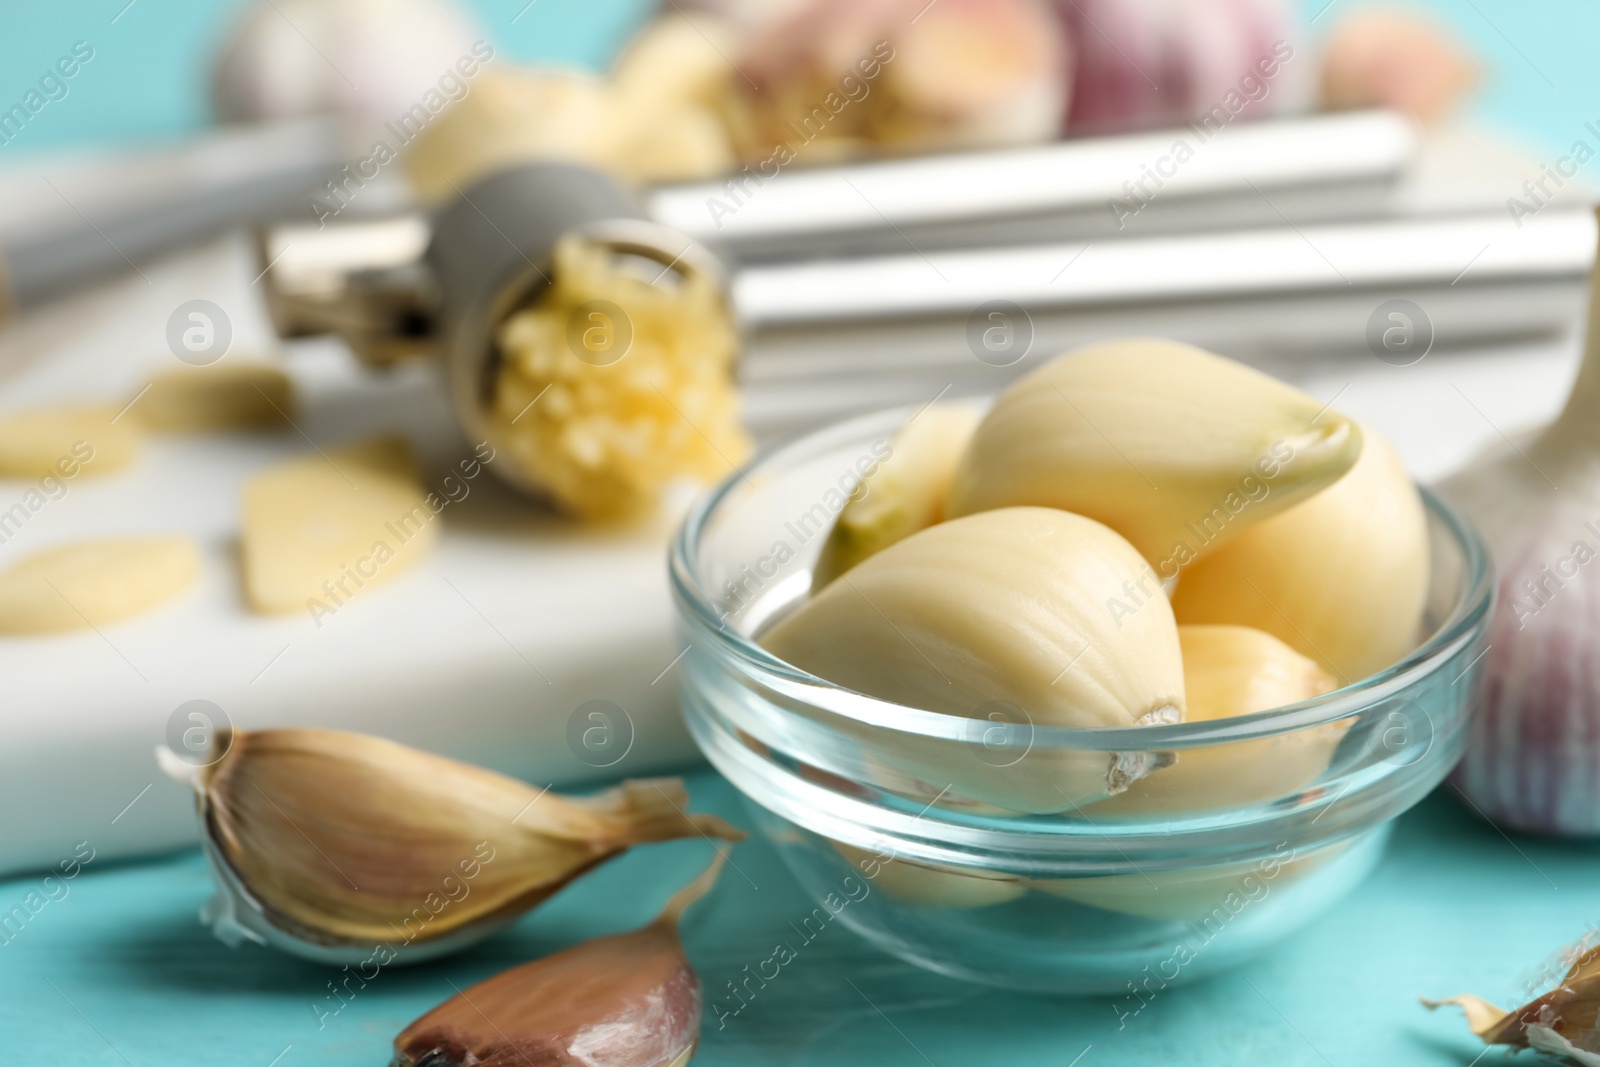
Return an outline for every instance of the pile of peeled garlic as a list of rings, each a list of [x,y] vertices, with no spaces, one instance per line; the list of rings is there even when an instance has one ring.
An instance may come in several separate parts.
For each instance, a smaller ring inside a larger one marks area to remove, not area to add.
[[[1020,710],[1032,724],[1065,727],[1125,727],[1247,714],[1308,699],[1362,678],[1400,659],[1416,643],[1427,588],[1428,548],[1423,504],[1392,447],[1382,436],[1280,381],[1187,344],[1145,339],[1100,343],[1065,354],[1014,383],[981,418],[960,409],[924,409],[898,432],[889,455],[842,510],[820,558],[811,597],[760,636],[768,651],[811,674],[882,700],[980,720],[999,702]],[[1342,730],[1335,724],[1298,735],[1203,748],[1129,764],[1126,754],[1033,752],[1009,766],[949,758],[910,739],[876,752],[889,780],[921,782],[930,796],[1022,813],[1191,811],[1259,802],[1302,788],[1325,770]]]

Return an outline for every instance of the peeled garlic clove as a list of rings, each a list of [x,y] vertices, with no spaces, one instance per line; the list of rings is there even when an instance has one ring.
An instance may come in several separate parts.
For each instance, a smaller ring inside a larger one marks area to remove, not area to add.
[[[0,477],[37,478],[47,474],[66,477],[109,473],[127,467],[136,457],[143,439],[136,420],[127,417],[119,418],[120,405],[71,403],[48,406],[0,416]]]
[[[148,612],[179,596],[193,584],[200,570],[200,556],[194,544],[185,538],[141,538],[123,540],[99,539],[63,545],[28,555],[0,573],[0,633],[11,635],[43,634],[90,628],[108,624]]]
[[[440,522],[416,474],[409,449],[403,440],[385,438],[323,450],[270,467],[252,476],[244,488],[241,545],[245,588],[252,609],[269,614],[307,609],[318,624],[370,585],[390,580],[424,558],[437,540]]]
[[[282,370],[269,364],[230,360],[202,367],[191,367],[157,375],[130,409],[144,427],[157,431],[182,432],[265,427],[288,427],[294,405],[290,380]]]
[[[392,1067],[511,1067],[515,1064],[596,1067],[680,1067],[692,1057],[698,1041],[702,1009],[702,987],[679,939],[678,924],[684,910],[711,889],[724,857],[721,852],[712,867],[672,898],[654,923],[634,932],[595,939],[482,981],[421,1016],[395,1038]]]
[[[1324,772],[1348,723],[1337,723],[1270,738],[1181,750],[1175,763],[1131,784],[1127,791],[1094,805],[1091,816],[1196,811],[1270,801],[1302,789]],[[1208,721],[1258,712],[1307,700],[1336,688],[1336,681],[1319,665],[1265,632],[1245,627],[1179,625],[1178,632],[1183,658],[1187,721]]]
[[[956,465],[979,421],[980,414],[965,407],[934,405],[915,415],[880,452],[875,444],[876,467],[864,476],[861,487],[841,511],[823,547],[813,573],[813,587],[819,589],[867,557],[944,518],[945,504]]]
[[[1341,841],[1303,853],[1285,844],[1259,860],[1205,867],[1083,878],[1030,881],[1030,888],[1102,909],[1161,921],[1195,923],[1209,932],[1214,921],[1220,929],[1242,910],[1340,856],[1351,842]]]
[[[1017,505],[1056,507],[1097,519],[1127,538],[1165,579],[1253,525],[1283,511],[1337,480],[1355,463],[1361,448],[1360,428],[1311,397],[1261,373],[1187,345],[1164,340],[1142,339],[1107,342],[1075,350],[1040,367],[1003,392],[978,428],[955,476],[948,510],[952,516]]]
[[[802,670],[878,699],[974,720],[971,739],[982,740],[996,709],[1015,709],[1016,722],[1058,726],[1127,726],[1180,719],[1184,702],[1180,650],[1170,608],[1149,568],[1126,541],[1095,521],[1051,508],[1003,508],[931,526],[868,558],[822,590],[761,637],[766,649]],[[954,793],[1016,811],[1060,811],[1125,787],[1145,766],[1130,769],[1120,754],[1019,752],[1014,760],[998,755],[993,764],[938,739],[898,735],[874,745],[870,754],[921,780],[954,786]],[[1112,598],[1138,604],[1122,616],[1107,609]]]
[[[498,443],[526,482],[544,489],[561,510],[590,520],[626,520],[648,512],[669,485],[681,479],[709,480],[729,474],[748,452],[749,442],[738,420],[738,399],[732,375],[738,343],[730,311],[714,280],[697,270],[658,286],[604,246],[575,235],[556,243],[551,285],[532,306],[514,313],[498,334],[505,357],[496,383],[492,417]],[[623,314],[582,309],[593,301],[608,301]]]
[[[714,816],[685,814],[687,796],[678,780],[634,781],[588,799],[565,798],[498,774],[374,737],[316,729],[286,729],[234,734],[219,740],[220,760],[199,769],[194,781],[207,840],[222,864],[270,926],[311,947],[302,954],[320,958],[316,949],[350,947],[366,955],[376,944],[387,944],[408,962],[428,956],[428,946],[467,933],[483,936],[546,899],[580,874],[636,844],[704,835],[734,840],[743,835]],[[267,939],[247,925],[233,936]],[[278,946],[299,952],[294,942],[275,937]]]
[[[1183,571],[1172,602],[1180,623],[1245,625],[1265,631],[1330,668],[1347,685],[1393,664],[1417,644],[1429,577],[1428,531],[1423,504],[1397,452],[1382,434],[1363,426],[1361,456],[1352,469],[1331,486],[1285,512],[1255,525]]]
[[[1020,879],[941,866],[918,863],[861,849],[838,842],[830,842],[833,848],[864,873],[874,886],[900,901],[922,907],[960,909],[982,908],[1014,900],[1026,893],[1027,887]]]

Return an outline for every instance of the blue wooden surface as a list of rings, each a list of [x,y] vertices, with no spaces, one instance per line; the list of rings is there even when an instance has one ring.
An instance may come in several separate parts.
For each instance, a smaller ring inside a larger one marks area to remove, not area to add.
[[[1093,1067],[1169,1063],[1330,1067],[1394,1064],[1466,1066],[1481,1049],[1455,1012],[1428,1013],[1416,999],[1468,991],[1514,1001],[1549,952],[1583,936],[1600,917],[1596,846],[1505,836],[1438,793],[1402,820],[1383,864],[1357,892],[1278,950],[1237,971],[1159,994],[1120,1027],[1114,998],[1046,999],[986,989],[919,972],[884,955],[835,922],[720,1030],[709,1014],[696,1067],[803,1064],[964,1067],[1009,1064]],[[0,949],[0,1064],[68,1067],[385,1065],[394,1033],[459,986],[587,938],[639,926],[709,858],[709,845],[696,840],[640,849],[584,878],[494,941],[446,961],[383,971],[336,1015],[320,1019],[331,971],[256,947],[226,948],[197,923],[196,912],[210,888],[197,854],[117,867],[92,863]],[[764,841],[739,845],[713,896],[690,913],[688,949],[711,998],[744,968],[766,958],[811,906]],[[709,771],[690,778],[695,807],[751,824],[730,786]],[[0,882],[0,911],[39,889],[38,878]],[[1510,1061],[1494,1051],[1477,1062],[1482,1067]]]

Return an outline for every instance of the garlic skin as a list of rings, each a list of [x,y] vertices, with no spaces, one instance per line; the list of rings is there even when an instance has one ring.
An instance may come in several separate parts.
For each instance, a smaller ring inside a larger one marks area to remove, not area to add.
[[[1324,772],[1349,723],[1335,723],[1276,737],[1180,751],[1174,764],[1158,770],[1090,809],[1092,816],[1192,812],[1266,802],[1300,790]],[[1263,711],[1304,701],[1337,688],[1334,679],[1320,666],[1268,633],[1246,627],[1179,625],[1178,632],[1183,658],[1188,721],[1208,721]]]
[[[1327,41],[1321,65],[1321,103],[1328,110],[1382,107],[1401,111],[1424,123],[1437,124],[1451,115],[1480,81],[1479,65],[1470,51],[1441,22],[1420,13],[1396,8],[1356,10],[1339,17]]]
[[[1591,276],[1588,335],[1582,361],[1562,414],[1530,440],[1504,445],[1476,458],[1436,487],[1474,523],[1487,544],[1497,572],[1497,598],[1481,666],[1484,676],[1483,707],[1471,720],[1466,754],[1451,779],[1479,812],[1500,825],[1542,833],[1578,836],[1600,835],[1600,674],[1593,667],[1600,650],[1600,586],[1593,572],[1600,549],[1600,271]]]
[[[918,531],[942,521],[955,468],[980,419],[980,413],[960,406],[934,405],[916,414],[889,442],[889,454],[863,480],[861,490],[843,507],[822,549],[813,572],[813,588],[819,589],[864,559]]]
[[[1184,570],[1173,597],[1173,611],[1181,624],[1237,624],[1265,631],[1334,672],[1341,685],[1354,683],[1398,661],[1417,644],[1429,578],[1428,530],[1424,507],[1397,451],[1381,433],[1362,425],[1363,452],[1352,469],[1331,486],[1282,513],[1257,524]]]
[[[701,984],[683,948],[677,929],[683,912],[712,888],[726,854],[719,851],[717,860],[700,877],[673,896],[655,921],[639,930],[588,941],[489,978],[447,1000],[410,1024],[395,1039],[392,1067],[537,1067],[682,1067],[692,1057],[698,1042],[703,1000]]]
[[[495,773],[370,736],[315,729],[282,729],[224,735],[217,740],[223,757],[199,770],[194,781],[206,838],[272,925],[309,945],[306,955],[321,959],[317,948],[401,943],[400,959],[421,958],[421,947],[469,931],[488,932],[541,902],[587,870],[636,844],[703,835],[737,841],[743,834],[713,816],[684,814],[687,798],[678,780],[634,781],[590,798],[568,799]]]
[[[211,93],[215,113],[222,122],[260,122],[339,114],[370,130],[407,112],[463,55],[471,56],[473,43],[482,36],[462,8],[445,0],[259,0],[244,11],[219,49],[212,73]]]
[[[1117,727],[1180,719],[1184,705],[1181,654],[1170,607],[1136,551],[1112,530],[1092,520],[1051,508],[1014,507],[989,511],[929,527],[872,556],[827,586],[762,636],[763,646],[792,665],[837,684],[896,704],[975,720],[972,739],[981,741],[993,708],[1012,709],[1036,726]],[[899,734],[871,753],[902,772],[963,797],[1014,811],[1056,812],[1119,790],[1149,766],[1131,769],[1117,753],[1032,751],[992,764],[948,742]],[[1147,595],[1138,609],[1120,618],[1106,606],[1143,582]]]
[[[1001,394],[976,431],[955,476],[947,512],[953,517],[1016,504],[1055,507],[1097,519],[1128,539],[1164,580],[1257,523],[1331,485],[1354,465],[1362,447],[1359,427],[1309,396],[1266,375],[1186,344],[1158,339],[1128,339],[1094,344],[1060,356],[1020,379]]]

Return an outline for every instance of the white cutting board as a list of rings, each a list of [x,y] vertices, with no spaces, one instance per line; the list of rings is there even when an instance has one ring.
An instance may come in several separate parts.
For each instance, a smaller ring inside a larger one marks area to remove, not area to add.
[[[302,397],[299,433],[156,438],[131,472],[73,482],[66,498],[46,504],[0,551],[0,567],[34,549],[84,536],[147,532],[187,533],[205,549],[205,574],[195,591],[158,613],[96,632],[0,642],[0,872],[49,865],[86,839],[101,858],[149,852],[193,839],[191,802],[184,788],[157,775],[152,754],[179,703],[212,700],[241,728],[303,723],[368,731],[479,762],[544,784],[657,771],[695,757],[675,711],[675,654],[664,558],[675,506],[648,528],[607,534],[572,526],[479,476],[465,501],[445,509],[440,547],[421,567],[384,586],[363,591],[319,629],[307,614],[268,618],[251,614],[242,603],[235,560],[239,491],[249,473],[286,456],[384,431],[404,433],[422,455],[430,487],[471,448],[457,436],[437,379],[423,366],[385,375],[362,371],[335,342],[294,345],[285,360]],[[235,356],[273,349],[246,241],[237,237],[161,265],[0,334],[0,411],[65,397],[132,397],[153,370],[178,366],[164,341],[167,317],[180,302],[199,297],[218,302],[233,319]],[[1484,445],[1554,413],[1573,370],[1577,343],[1571,337],[1543,345],[1431,354],[1415,367],[1395,368],[1367,358],[1277,366],[1271,370],[1390,434],[1421,479],[1435,478]],[[624,708],[637,736],[626,758],[604,769],[579,761],[566,736],[577,707],[596,698]],[[0,511],[20,497],[26,484],[0,481]]]
[[[158,776],[153,752],[178,704],[198,698],[217,703],[236,726],[317,725],[373,732],[482,763],[543,783],[650,772],[690,761],[695,753],[677,718],[665,547],[673,523],[667,514],[646,528],[605,534],[575,527],[517,498],[485,471],[442,514],[443,538],[427,562],[386,585],[364,589],[318,628],[308,612],[266,618],[246,610],[236,564],[239,495],[250,473],[288,456],[383,431],[404,433],[418,452],[430,488],[473,449],[458,436],[435,374],[422,365],[386,375],[361,370],[335,342],[294,345],[284,360],[302,397],[296,432],[154,438],[131,471],[72,480],[66,497],[46,503],[0,550],[0,567],[42,547],[87,536],[181,532],[202,545],[205,571],[195,590],[156,613],[102,630],[0,642],[0,872],[53,863],[84,839],[104,858],[180,845],[193,836],[192,803],[184,787]],[[0,411],[66,397],[132,397],[155,371],[179,367],[164,341],[167,316],[183,300],[209,298],[227,311],[235,330],[229,358],[274,350],[245,240],[234,238],[154,268],[0,335]],[[579,760],[567,741],[567,721],[578,706],[596,698],[624,708],[636,734],[631,752],[615,765],[600,770]],[[0,480],[0,511],[22,498],[30,483]]]

